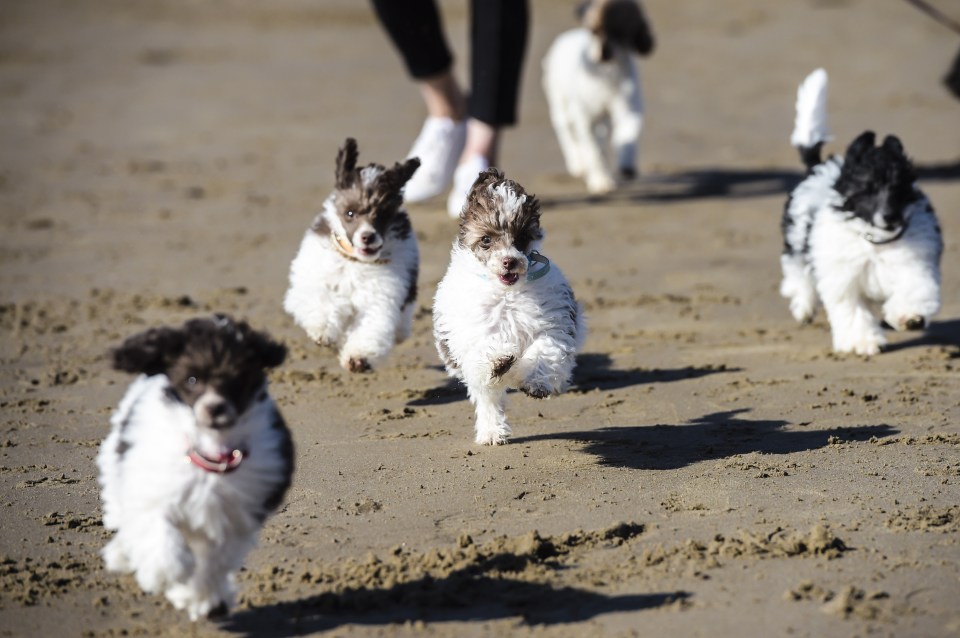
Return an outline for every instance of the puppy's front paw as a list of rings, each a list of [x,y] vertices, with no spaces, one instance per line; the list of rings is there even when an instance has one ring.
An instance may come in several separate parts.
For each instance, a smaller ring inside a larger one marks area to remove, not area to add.
[[[132,568],[128,557],[121,547],[118,540],[115,538],[106,545],[102,551],[102,555],[105,562],[106,570],[114,572],[129,572]]]
[[[835,345],[834,351],[842,353],[853,353],[862,356],[873,356],[879,354],[886,343],[885,339],[879,334],[870,334],[868,335],[860,335],[848,342]]]
[[[904,325],[906,330],[922,330],[926,328],[927,323],[925,318],[920,316],[914,316],[909,318],[904,321]]]
[[[808,324],[812,322],[815,315],[816,309],[815,305],[811,299],[800,298],[799,296],[790,300],[790,311],[795,320],[799,323],[804,324]]]
[[[503,375],[509,371],[517,361],[517,357],[513,355],[506,355],[495,359],[492,364],[491,380],[497,381],[501,379]]]
[[[586,180],[587,190],[592,194],[606,194],[614,190],[616,185],[614,179],[609,175],[605,173],[592,173],[587,175]]]
[[[510,429],[506,427],[504,428],[493,428],[482,431],[478,430],[475,440],[476,443],[482,445],[501,445],[507,443],[510,435]]]
[[[911,331],[922,330],[927,327],[927,321],[924,316],[917,314],[908,315],[910,314],[894,318],[887,318],[886,323],[895,330],[902,331]]]
[[[308,337],[317,345],[321,347],[332,347],[336,345],[337,339],[336,335],[335,335],[321,327],[310,327],[306,329]]]
[[[532,384],[524,383],[518,388],[523,392],[529,396],[536,399],[544,399],[554,394],[553,390],[547,386],[542,384]]]
[[[363,373],[368,372],[373,368],[367,359],[362,357],[349,357],[342,366],[347,370],[354,373]]]

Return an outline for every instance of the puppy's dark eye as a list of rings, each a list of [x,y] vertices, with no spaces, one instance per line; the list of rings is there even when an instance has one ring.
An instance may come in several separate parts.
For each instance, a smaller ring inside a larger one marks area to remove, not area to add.
[[[489,248],[492,242],[491,236],[485,235],[481,238],[480,243],[481,247],[485,248]]]
[[[346,213],[346,216],[351,219],[355,217],[356,213],[352,210],[348,210]]]
[[[194,376],[190,376],[187,380],[187,385],[191,387],[195,386],[197,383],[197,378]]]

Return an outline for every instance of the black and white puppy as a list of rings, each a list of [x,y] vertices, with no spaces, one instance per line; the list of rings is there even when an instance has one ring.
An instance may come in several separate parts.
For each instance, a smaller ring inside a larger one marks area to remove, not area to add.
[[[635,176],[637,148],[643,124],[643,100],[639,73],[633,56],[651,54],[654,44],[653,34],[638,0],[592,0],[583,4],[580,11],[582,27],[564,32],[557,37],[543,60],[543,86],[550,110],[550,116],[568,171],[572,176],[584,178],[588,190],[593,193],[605,193],[615,188],[616,180],[607,164],[608,145],[612,150],[620,177],[628,179]]]
[[[476,442],[482,444],[504,444],[511,433],[504,411],[506,388],[511,384],[537,399],[562,393],[568,386],[586,332],[582,312],[562,271],[539,253],[542,237],[539,200],[493,167],[481,173],[472,187],[460,217],[459,232],[452,246],[450,266],[438,286],[433,306],[436,347],[449,375],[464,381],[476,410]]]
[[[410,336],[417,293],[419,252],[408,214],[403,208],[403,188],[419,166],[418,158],[411,158],[388,169],[378,163],[357,168],[358,151],[356,141],[349,137],[337,155],[335,187],[305,235],[290,268],[289,287],[284,300],[284,308],[317,344],[338,348],[341,367],[354,372],[365,372],[380,363],[395,345]]]
[[[834,156],[820,162],[821,146],[829,139],[826,114],[827,74],[820,68],[805,79],[798,91],[796,121],[791,141],[798,148],[809,173],[787,200],[782,220],[784,247],[781,259],[783,278],[779,292],[790,301],[790,311],[798,322],[809,322],[814,317],[818,301],[822,302],[830,324],[835,352],[877,355],[886,343],[879,321],[872,312],[878,305],[884,323],[897,330],[922,330],[940,308],[940,260],[943,249],[941,232],[931,203],[917,185],[915,171],[897,136],[888,136],[877,147],[873,131],[864,132],[850,144],[844,156]]]
[[[193,320],[178,328],[155,328],[128,338],[111,353],[114,369],[141,374],[130,386],[111,420],[112,428],[96,456],[102,493],[104,527],[116,533],[102,553],[109,571],[132,572],[140,586],[149,593],[164,593],[176,608],[186,610],[191,619],[225,614],[234,601],[234,574],[254,546],[265,519],[281,504],[292,478],[294,450],[291,435],[267,389],[265,370],[282,364],[287,349],[266,335],[223,315]]]

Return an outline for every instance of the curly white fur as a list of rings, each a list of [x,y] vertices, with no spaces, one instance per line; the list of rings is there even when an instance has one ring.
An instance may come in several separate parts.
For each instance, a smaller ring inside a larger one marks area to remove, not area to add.
[[[797,321],[809,322],[815,314],[818,298],[822,301],[832,330],[833,348],[838,352],[872,355],[879,353],[886,340],[870,306],[880,303],[883,320],[893,328],[900,330],[927,325],[940,306],[940,257],[943,246],[940,230],[930,202],[924,195],[909,206],[904,215],[909,224],[900,238],[885,237],[876,226],[840,211],[841,197],[833,188],[844,162],[843,157],[833,157],[814,168],[811,175],[795,189],[785,213],[791,221],[785,236],[786,245],[796,248],[781,255],[783,278],[779,292],[790,301],[790,311]]]
[[[265,389],[231,428],[220,430],[198,427],[195,410],[167,395],[169,380],[164,374],[139,377],[128,389],[111,421],[113,427],[99,450],[97,462],[102,493],[104,527],[117,533],[102,551],[108,570],[133,573],[144,591],[165,594],[176,608],[186,610],[193,621],[232,604],[234,596],[234,572],[240,568],[248,551],[256,545],[257,535],[269,511],[268,504],[280,486],[288,484],[292,466],[283,449],[290,439],[274,403]],[[187,453],[192,446],[213,459],[225,449],[246,449],[250,453],[231,473],[208,472],[188,462]]]

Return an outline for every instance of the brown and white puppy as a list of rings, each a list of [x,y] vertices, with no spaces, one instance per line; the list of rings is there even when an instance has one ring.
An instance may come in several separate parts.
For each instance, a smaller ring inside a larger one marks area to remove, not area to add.
[[[583,5],[580,12],[583,26],[563,33],[556,38],[543,61],[543,85],[550,109],[551,118],[568,171],[572,176],[584,178],[589,192],[604,193],[614,189],[616,181],[606,162],[607,146],[611,147],[620,177],[628,180],[636,175],[637,147],[643,124],[643,102],[640,81],[633,55],[649,56],[654,46],[654,38],[641,6],[636,0],[594,0]]]
[[[293,474],[293,445],[290,433],[267,389],[265,370],[281,364],[287,349],[268,336],[223,315],[194,320],[178,328],[155,328],[131,337],[112,352],[113,368],[141,375],[129,388],[111,420],[112,428],[97,456],[105,526],[116,533],[102,553],[109,571],[133,572],[141,588],[150,593],[164,593],[176,608],[186,610],[192,619],[226,613],[234,599],[234,573],[240,568],[267,516],[281,504]]]
[[[358,152],[356,141],[349,137],[337,156],[334,189],[306,233],[290,269],[290,285],[284,300],[284,308],[317,344],[338,348],[340,365],[353,372],[365,372],[380,363],[397,343],[409,337],[417,293],[419,252],[408,214],[403,207],[403,188],[420,164],[416,157],[387,168],[377,163],[357,167]]]
[[[433,308],[435,344],[448,374],[464,382],[476,410],[476,442],[482,444],[504,444],[512,431],[505,418],[504,405],[507,386],[513,385],[534,398],[544,398],[561,393],[567,388],[575,365],[576,354],[585,336],[583,317],[570,286],[560,270],[539,252],[542,238],[539,200],[493,167],[481,173],[473,185],[460,218],[459,232],[452,248],[450,266],[438,286]]]

